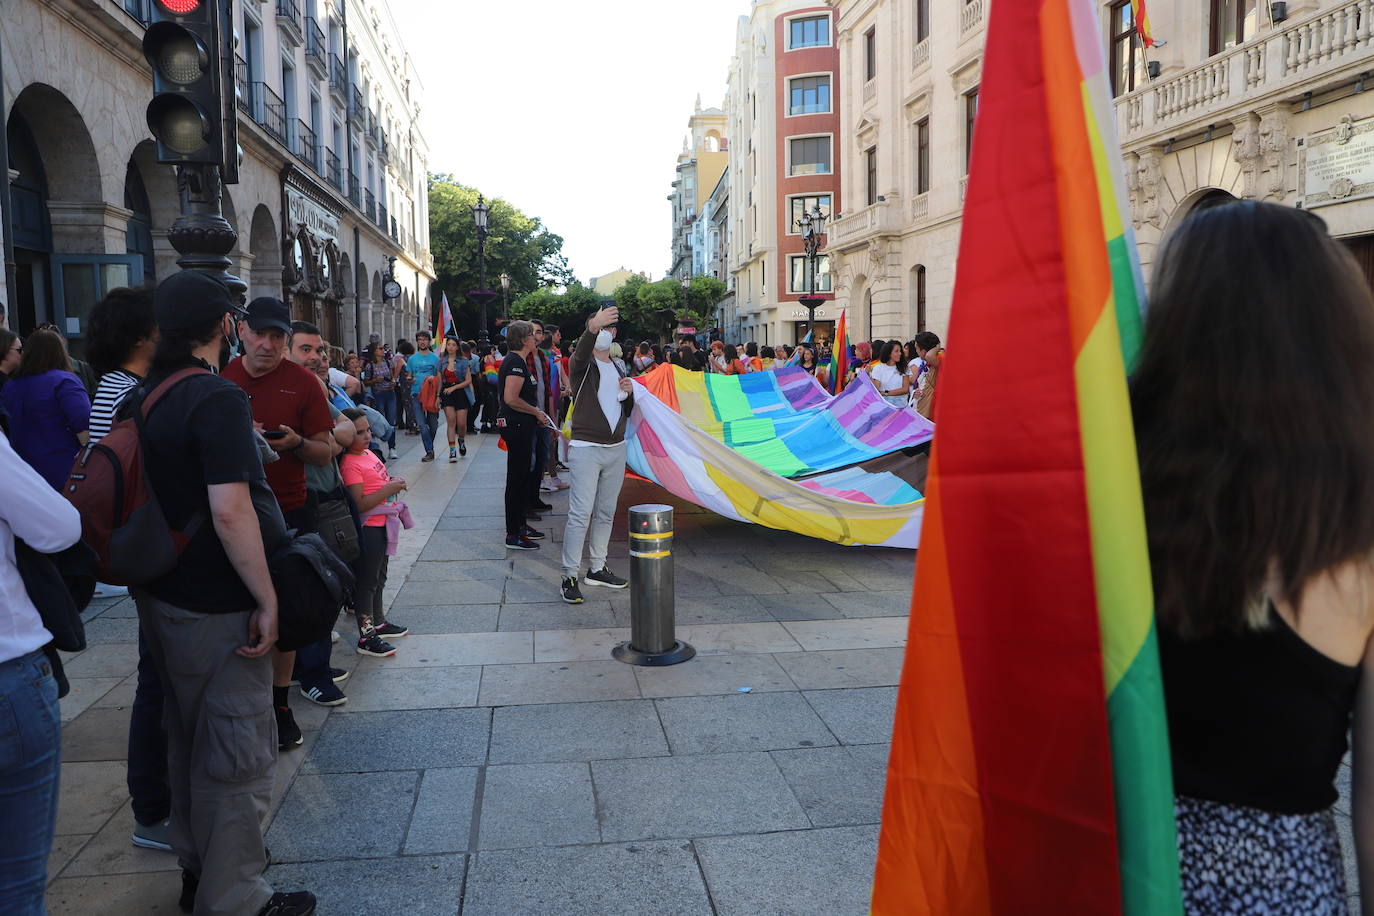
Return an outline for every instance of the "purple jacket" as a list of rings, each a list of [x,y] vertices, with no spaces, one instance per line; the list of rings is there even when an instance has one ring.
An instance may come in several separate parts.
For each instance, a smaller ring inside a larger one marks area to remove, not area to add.
[[[0,399],[9,415],[10,441],[14,450],[55,489],[61,492],[81,446],[76,436],[88,429],[91,405],[86,389],[75,374],[59,370],[51,370],[37,375],[10,379],[0,391]]]

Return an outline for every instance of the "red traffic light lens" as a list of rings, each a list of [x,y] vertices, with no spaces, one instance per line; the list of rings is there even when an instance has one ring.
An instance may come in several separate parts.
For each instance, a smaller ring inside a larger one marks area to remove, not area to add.
[[[157,0],[159,6],[176,15],[185,15],[194,12],[200,8],[202,4],[202,0]]]

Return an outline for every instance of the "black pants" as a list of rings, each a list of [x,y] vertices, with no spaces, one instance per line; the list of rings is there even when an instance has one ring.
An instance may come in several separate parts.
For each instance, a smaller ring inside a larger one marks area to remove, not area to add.
[[[532,471],[528,486],[528,505],[532,506],[540,501],[540,484],[548,464],[550,433],[547,427],[539,427],[534,435]]]
[[[360,639],[373,635],[373,627],[385,622],[382,597],[387,577],[388,564],[386,527],[382,526],[363,526],[360,555],[354,566],[356,573],[355,600],[354,604]]]
[[[128,763],[126,782],[132,799],[135,821],[146,826],[160,823],[170,815],[171,797],[168,781],[167,735],[162,721],[164,705],[162,684],[140,626],[139,643],[139,657],[135,697],[132,705],[127,757]]]
[[[534,473],[535,440],[539,427],[531,420],[514,421],[507,419],[508,425],[501,428],[501,435],[507,446],[507,477],[505,489],[505,508],[507,536],[519,536],[526,523],[526,515],[532,502],[531,489],[537,499],[538,478]]]

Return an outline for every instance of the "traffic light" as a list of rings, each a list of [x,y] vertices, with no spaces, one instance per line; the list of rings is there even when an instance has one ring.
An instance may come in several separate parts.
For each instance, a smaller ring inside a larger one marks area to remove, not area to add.
[[[224,16],[230,0],[151,0],[151,21],[143,40],[143,52],[152,69],[154,96],[147,109],[147,123],[156,141],[158,162],[174,164],[216,164],[236,173],[236,110],[226,103],[225,91],[233,88],[233,75],[225,69],[232,60],[223,47]]]

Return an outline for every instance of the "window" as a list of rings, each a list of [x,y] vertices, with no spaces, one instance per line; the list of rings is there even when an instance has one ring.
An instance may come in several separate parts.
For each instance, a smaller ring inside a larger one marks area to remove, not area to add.
[[[790,277],[790,293],[807,293],[811,291],[810,261],[806,255],[793,255],[789,257]],[[815,292],[831,292],[831,276],[828,255],[821,254],[816,258]]]
[[[919,43],[929,37],[930,31],[930,0],[915,0],[914,14],[916,42]]]
[[[930,188],[930,131],[929,118],[924,118],[917,122],[916,131],[916,194],[926,194]]]
[[[831,112],[831,78],[827,76],[811,76],[792,79],[789,84],[790,90],[789,115],[827,113]]]
[[[876,77],[876,27],[869,29],[864,36],[865,81],[872,80]]]
[[[927,326],[926,275],[926,269],[924,265],[916,265],[912,270],[913,277],[914,333],[920,333],[926,330]]]
[[[1144,83],[1144,54],[1137,41],[1131,0],[1119,0],[1110,7],[1110,71],[1113,95],[1117,96],[1131,91]]]
[[[965,138],[965,174],[967,174],[970,168],[978,99],[978,92],[976,88],[965,95],[965,123],[964,128]]]
[[[822,15],[818,16],[794,19],[789,22],[789,50],[812,47],[825,47],[830,45],[829,28],[829,16]]]
[[[1255,36],[1258,25],[1257,0],[1211,0],[1210,33],[1210,53],[1215,54],[1235,46]]]
[[[877,148],[873,147],[865,151],[866,183],[866,203],[870,206],[877,203],[878,193],[877,154]]]
[[[804,137],[789,140],[789,175],[827,174],[831,173],[830,137]]]
[[[814,208],[818,208],[822,215],[828,219],[831,214],[831,194],[820,194],[812,195],[797,196],[790,198],[791,208],[791,221],[788,228],[788,234],[800,234],[799,222],[803,213],[809,212]]]

